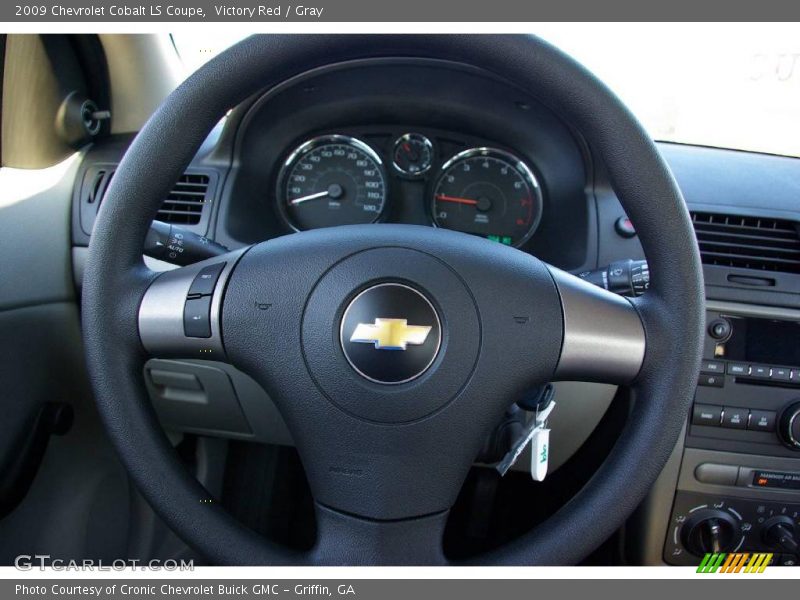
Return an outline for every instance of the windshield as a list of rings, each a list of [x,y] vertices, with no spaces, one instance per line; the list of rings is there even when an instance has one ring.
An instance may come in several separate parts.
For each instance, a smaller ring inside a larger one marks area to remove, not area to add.
[[[796,156],[800,156],[800,24],[654,24],[630,23],[626,24],[539,24],[532,26],[533,32],[554,44],[584,64],[620,96],[656,140]],[[237,36],[209,38],[183,33],[173,35],[174,44],[188,70],[193,70],[238,40]]]

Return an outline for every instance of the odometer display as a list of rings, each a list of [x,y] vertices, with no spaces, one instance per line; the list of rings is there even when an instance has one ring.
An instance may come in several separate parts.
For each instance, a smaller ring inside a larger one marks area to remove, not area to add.
[[[337,134],[315,138],[303,144],[290,154],[279,177],[279,202],[282,211],[293,228],[303,230],[349,224],[367,224],[377,221],[384,209],[386,198],[386,177],[381,159],[368,145],[354,138]]]
[[[432,210],[435,224],[440,227],[456,230],[480,236],[509,245],[519,246],[529,239],[540,221],[542,209],[542,195],[538,182],[530,169],[524,162],[507,152],[490,148],[475,148],[457,154],[444,164],[434,187]]]

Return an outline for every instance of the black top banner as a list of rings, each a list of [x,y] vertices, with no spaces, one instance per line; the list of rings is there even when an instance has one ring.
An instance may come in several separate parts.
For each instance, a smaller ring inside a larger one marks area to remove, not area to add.
[[[423,0],[386,1],[364,0],[227,0],[192,0],[180,3],[154,3],[113,0],[13,0],[0,3],[0,20],[13,23],[102,22],[242,22],[265,23],[290,22],[410,22],[467,23],[547,21],[792,21],[800,19],[800,3],[781,0],[764,0],[757,2],[738,0],[672,0],[668,2],[645,2],[641,0],[494,0],[490,1],[466,0],[448,2]]]

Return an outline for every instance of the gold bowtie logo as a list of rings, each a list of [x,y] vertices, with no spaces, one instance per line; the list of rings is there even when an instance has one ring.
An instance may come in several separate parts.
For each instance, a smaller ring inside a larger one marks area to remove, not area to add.
[[[358,323],[350,339],[351,342],[362,343],[372,343],[376,349],[385,350],[406,350],[408,345],[420,345],[424,343],[431,329],[431,326],[420,326],[408,325],[406,319],[375,318],[374,324]]]

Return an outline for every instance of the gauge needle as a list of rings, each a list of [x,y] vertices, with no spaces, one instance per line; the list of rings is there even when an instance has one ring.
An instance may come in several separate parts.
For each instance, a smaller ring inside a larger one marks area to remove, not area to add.
[[[328,190],[323,191],[296,198],[291,200],[288,204],[296,205],[312,200],[329,196],[331,192]]]
[[[418,160],[418,155],[414,152],[413,151],[411,145],[407,142],[405,142],[402,146],[403,150],[404,149],[408,156],[409,160],[414,161]]]
[[[448,196],[447,195],[437,194],[436,197],[437,200],[442,201],[462,204],[471,205],[478,205],[478,200]]]

